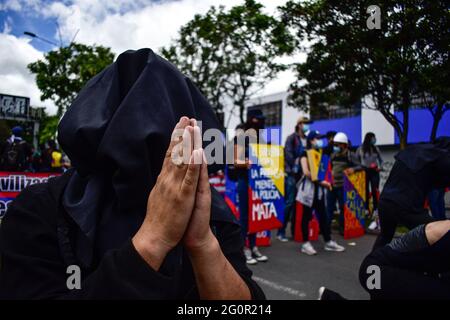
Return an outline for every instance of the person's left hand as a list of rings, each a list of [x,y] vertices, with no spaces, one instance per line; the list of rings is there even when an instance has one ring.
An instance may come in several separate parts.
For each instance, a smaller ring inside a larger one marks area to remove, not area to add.
[[[331,183],[330,183],[327,181],[321,181],[321,182],[320,184],[327,189],[331,191],[332,190],[332,186]]]
[[[208,177],[207,164],[203,153],[203,162],[201,166],[201,170],[198,184],[193,212],[186,231],[183,238],[183,243],[188,252],[192,253],[200,251],[213,242],[215,238],[210,228],[211,202],[211,191]]]
[[[202,151],[203,155],[196,195],[194,207],[188,226],[183,237],[183,244],[190,253],[201,251],[209,244],[213,243],[215,238],[210,228],[211,202],[211,192],[208,174],[206,157],[203,149]],[[194,148],[201,149],[201,140],[194,139]],[[196,126],[198,122],[194,119],[191,119],[191,125]]]

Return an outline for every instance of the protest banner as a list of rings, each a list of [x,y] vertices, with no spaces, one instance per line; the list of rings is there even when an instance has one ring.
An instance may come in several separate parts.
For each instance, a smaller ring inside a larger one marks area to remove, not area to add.
[[[228,173],[227,167],[225,167],[225,186],[224,199],[228,206],[231,210],[235,217],[239,220],[240,216],[239,215],[238,198],[237,191],[237,182],[229,178]]]
[[[240,215],[239,214],[239,208],[238,201],[239,201],[237,193],[237,182],[230,179],[227,174],[227,168],[225,171],[225,190],[223,194],[224,199],[228,206],[231,210],[235,217],[239,220]],[[266,231],[258,232],[256,235],[256,245],[261,247],[270,246],[271,244],[271,236],[270,231]]]
[[[323,154],[322,150],[317,150],[311,149],[306,151],[309,166],[311,174],[311,181],[326,181],[331,182],[331,167],[328,154]]]
[[[321,152],[317,150],[311,149],[310,149],[306,151],[308,163],[311,175],[311,180],[313,181],[317,181],[318,177],[318,173],[320,164],[321,156]]]
[[[365,171],[359,171],[349,175],[345,174],[344,177],[344,239],[359,237],[365,234],[364,219],[366,195],[365,175]]]
[[[301,226],[303,217],[303,205],[300,201],[296,201],[295,214],[294,240],[294,241],[299,242],[303,242],[303,235]],[[318,219],[316,218],[315,214],[313,214],[313,218],[310,220],[308,228],[309,232],[309,239],[310,241],[314,241],[318,240],[319,232],[320,232]]]
[[[18,195],[22,190],[29,186],[34,184],[47,182],[48,179],[60,175],[55,173],[36,173],[14,172],[0,172],[0,220],[5,214],[7,209],[10,204]]]
[[[283,225],[284,215],[284,155],[283,146],[263,144],[250,144],[249,153],[249,158],[252,163],[249,172],[249,233],[252,233],[279,228]]]

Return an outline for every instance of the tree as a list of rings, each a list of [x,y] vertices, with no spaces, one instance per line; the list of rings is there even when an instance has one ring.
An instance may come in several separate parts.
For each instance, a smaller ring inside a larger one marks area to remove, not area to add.
[[[427,4],[427,10],[422,11],[424,15],[420,19],[422,38],[427,40],[418,42],[420,71],[417,75],[416,95],[420,104],[424,105],[430,112],[433,118],[433,123],[430,135],[430,142],[435,140],[440,122],[445,113],[450,110],[450,71],[450,11],[445,9],[445,4],[438,2]]]
[[[51,116],[46,114],[41,120],[40,122],[39,139],[38,139],[40,144],[46,143],[47,141],[56,139],[56,134],[58,126],[59,121],[59,117],[55,115]]]
[[[46,53],[43,60],[39,60],[28,65],[29,70],[36,75],[36,82],[38,87],[41,91],[41,101],[49,99],[53,101],[57,107],[57,114],[58,119],[70,105],[78,93],[87,81],[113,62],[114,56],[110,49],[102,46],[89,46],[77,43],[71,43],[69,46],[60,48],[56,50]]]
[[[366,23],[369,17],[368,8],[373,2],[362,0],[319,1],[309,1],[303,2],[291,0],[280,9],[285,23],[291,27],[295,32],[298,43],[308,41],[308,46],[304,49],[309,53],[306,62],[296,64],[295,69],[298,80],[291,85],[292,94],[290,103],[301,108],[321,108],[326,109],[333,105],[347,106],[360,102],[364,107],[378,110],[393,127],[400,139],[401,148],[406,147],[409,127],[409,111],[414,98],[418,95],[419,79],[424,69],[430,66],[425,59],[420,59],[422,48],[426,47],[429,54],[434,54],[438,43],[443,41],[448,35],[448,11],[444,1],[429,1],[413,0],[403,1],[385,0],[378,5],[381,10],[381,28],[370,30]],[[433,37],[428,37],[430,33],[428,20],[440,20],[442,24],[447,26],[447,30],[432,29]]]
[[[246,0],[243,5],[236,6],[227,11],[223,6],[213,7],[204,15],[197,15],[180,30],[178,37],[170,47],[161,49],[162,55],[175,64],[181,71],[189,76],[211,103],[215,111],[222,111],[225,104],[230,102],[239,109],[240,121],[244,121],[245,103],[269,81],[275,77],[280,70],[284,70],[287,66],[276,62],[276,58],[283,54],[293,52],[293,40],[284,25],[276,19],[263,13],[263,6],[254,0]]]

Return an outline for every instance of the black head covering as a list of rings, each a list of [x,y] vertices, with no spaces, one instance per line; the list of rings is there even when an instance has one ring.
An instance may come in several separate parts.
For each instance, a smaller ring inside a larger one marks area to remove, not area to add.
[[[396,159],[404,163],[413,173],[417,173],[419,171],[427,165],[432,163],[438,159],[444,156],[448,156],[450,153],[450,137],[443,136],[438,138],[435,142],[431,143],[427,143],[412,145],[401,151],[395,156]]]
[[[79,254],[86,264],[90,264],[95,250],[100,254],[112,248],[116,248],[133,236],[140,226],[145,216],[148,195],[155,183],[162,166],[164,155],[169,144],[172,131],[181,116],[194,117],[202,122],[202,129],[220,128],[211,107],[195,86],[171,64],[148,49],[142,49],[137,51],[127,51],[121,54],[116,61],[88,82],[61,120],[58,130],[59,143],[71,160],[76,170],[70,178],[62,197],[62,205],[72,219],[80,228],[84,245]],[[225,220],[232,219],[214,192],[213,199],[212,219]],[[86,250],[86,245],[92,245],[92,251]]]

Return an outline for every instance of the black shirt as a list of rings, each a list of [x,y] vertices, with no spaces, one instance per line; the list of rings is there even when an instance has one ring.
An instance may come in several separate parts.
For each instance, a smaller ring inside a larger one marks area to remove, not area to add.
[[[77,244],[69,242],[60,223],[60,218],[64,213],[58,204],[57,195],[64,186],[61,182],[65,176],[50,179],[48,183],[34,185],[25,189],[10,206],[0,227],[0,250],[1,258],[0,281],[0,299],[198,299],[199,297],[190,261],[182,246],[174,249],[183,251],[181,261],[170,261],[169,254],[160,270],[173,270],[166,273],[156,272],[142,259],[135,249],[130,239],[121,246],[95,258],[97,263],[90,268],[81,268],[81,290],[68,290],[66,283],[69,275],[67,271],[68,263],[66,257],[71,253],[70,247]],[[242,251],[243,244],[238,224],[211,220],[211,227],[220,244],[223,253],[249,287],[253,299],[265,299],[264,294],[255,282],[251,279],[252,273],[247,267]],[[223,201],[218,193],[213,192],[213,201]],[[169,264],[173,265],[169,268],[163,266]]]

